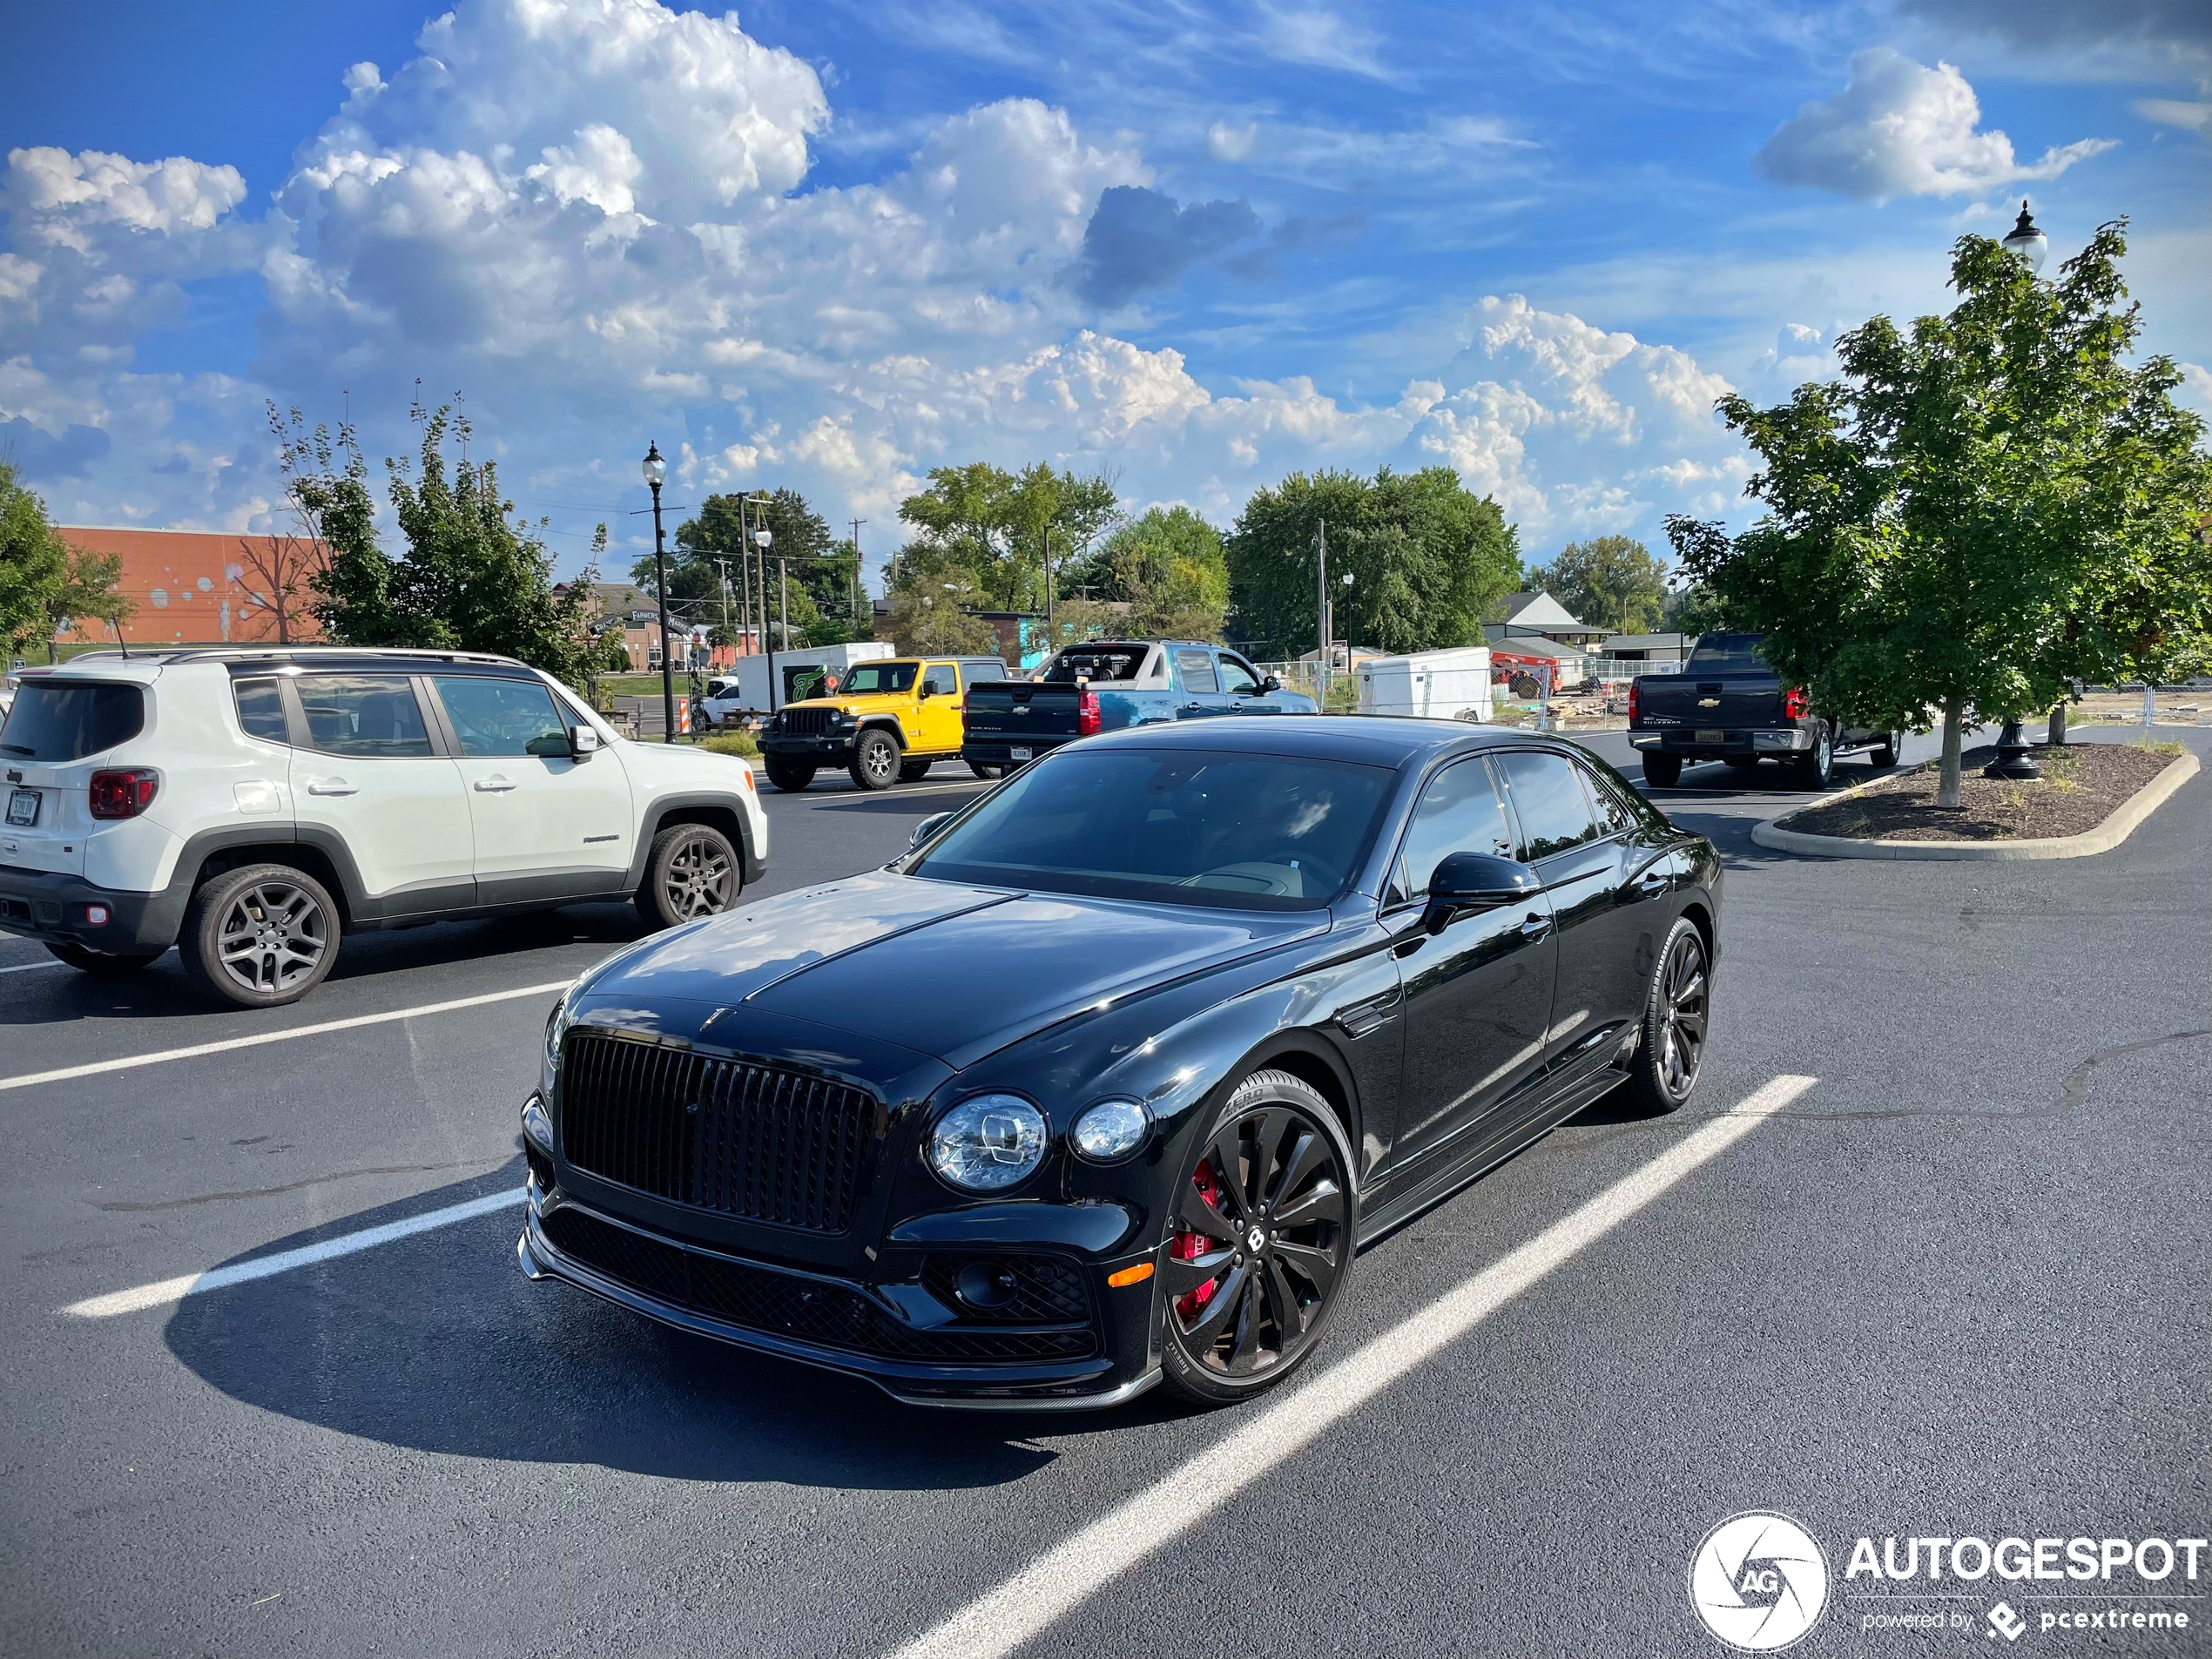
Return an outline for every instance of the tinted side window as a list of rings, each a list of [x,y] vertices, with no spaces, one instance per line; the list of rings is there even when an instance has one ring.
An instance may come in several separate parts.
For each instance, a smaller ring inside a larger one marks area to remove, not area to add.
[[[531,681],[441,675],[433,678],[462,754],[469,756],[516,756],[567,752],[567,729],[546,687]]]
[[[1598,833],[1592,809],[1572,763],[1562,756],[1539,752],[1514,752],[1499,756],[1521,824],[1522,838],[1520,855],[1523,862],[1534,862],[1596,838]]]
[[[1418,898],[1426,893],[1437,864],[1451,853],[1472,852],[1513,859],[1515,847],[1502,802],[1485,762],[1479,758],[1456,763],[1429,781],[1416,807],[1401,855],[1399,878],[1406,894]]]
[[[21,685],[0,736],[0,749],[16,756],[44,761],[72,761],[111,749],[139,734],[144,724],[144,695],[137,685],[31,681]]]
[[[1007,677],[1006,667],[1002,662],[986,662],[969,663],[964,665],[968,681],[971,685],[980,682],[1004,680]]]
[[[1223,691],[1231,696],[1245,697],[1260,695],[1259,683],[1256,675],[1238,659],[1223,652],[1218,658]]]
[[[955,694],[959,689],[958,672],[952,664],[931,663],[924,670],[923,691],[929,696],[948,696]]]
[[[1576,767],[1577,772],[1593,799],[1601,836],[1607,836],[1624,833],[1636,826],[1636,816],[1621,798],[1616,789],[1589,769]]]
[[[295,683],[315,749],[335,754],[395,757],[427,756],[433,752],[410,680],[400,676],[306,675]]]
[[[234,695],[241,728],[247,736],[278,744],[289,744],[290,735],[279,685],[273,678],[234,681]]]
[[[1193,692],[1215,693],[1218,689],[1211,652],[1197,649],[1180,649],[1175,653],[1184,690]]]

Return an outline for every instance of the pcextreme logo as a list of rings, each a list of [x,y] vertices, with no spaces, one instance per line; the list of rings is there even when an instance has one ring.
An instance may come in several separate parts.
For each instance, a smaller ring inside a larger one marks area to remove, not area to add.
[[[1804,1527],[1790,1516],[1756,1510],[1730,1517],[1709,1532],[1691,1557],[1689,1578],[1689,1598],[1700,1620],[1716,1638],[1743,1652],[1771,1652],[1798,1642],[1818,1621],[1828,1600],[1829,1570],[1824,1552]]]

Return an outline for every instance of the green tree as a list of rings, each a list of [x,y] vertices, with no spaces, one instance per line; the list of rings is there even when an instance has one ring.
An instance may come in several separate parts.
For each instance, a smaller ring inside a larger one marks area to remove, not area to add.
[[[448,431],[466,446],[469,424],[443,408],[414,412],[425,424],[418,463],[387,460],[389,496],[407,551],[395,561],[378,548],[360,455],[345,428],[336,440],[310,435],[303,459],[296,450],[287,458],[295,497],[332,551],[328,567],[319,579],[318,615],[330,636],[342,644],[488,651],[515,657],[580,687],[588,679],[597,651],[587,632],[594,567],[574,582],[556,586],[539,526],[513,521],[513,505],[501,496],[494,462],[448,462],[443,449]]]
[[[919,556],[965,567],[980,594],[980,608],[1041,610],[1045,607],[1045,561],[1049,554],[1055,570],[1081,563],[1095,538],[1113,521],[1118,508],[1113,481],[1103,475],[1083,477],[1037,462],[1016,475],[986,462],[931,469],[927,489],[901,502],[899,515],[914,536],[899,556],[900,577]]]
[[[122,561],[119,555],[99,555],[69,546],[63,579],[49,591],[46,602],[48,658],[51,663],[57,656],[54,641],[62,631],[73,626],[81,636],[93,637],[86,623],[105,624],[120,643],[122,624],[137,613],[136,601],[118,590]]]
[[[1580,619],[1623,633],[1648,632],[1656,629],[1664,607],[1666,568],[1640,541],[1615,534],[1564,545],[1547,568],[1533,572],[1531,578]]]
[[[889,628],[897,649],[904,654],[995,654],[1000,647],[997,634],[989,623],[970,613],[984,598],[966,566],[951,558],[924,570],[914,568],[927,562],[902,560],[901,580],[889,596]]]
[[[54,625],[51,609],[52,597],[68,583],[71,550],[51,525],[42,499],[21,484],[16,466],[0,456],[0,633],[11,656],[24,653],[43,635],[51,651]]]
[[[1434,468],[1406,474],[1385,469],[1372,480],[1341,472],[1296,474],[1251,497],[1224,545],[1238,634],[1271,655],[1294,656],[1313,648],[1317,637],[1317,556],[1320,529],[1326,523],[1329,576],[1338,636],[1389,651],[1409,651],[1480,643],[1483,614],[1522,579],[1516,533],[1493,500],[1467,493],[1451,469]]]
[[[1753,529],[1731,539],[1716,525],[1670,519],[1668,531],[1694,577],[1716,590],[1730,617],[1766,631],[1765,653],[1782,674],[1808,685],[1819,705],[1853,723],[1885,727],[1945,725],[1939,805],[1959,805],[1961,732],[1969,718],[2009,719],[2053,705],[2073,677],[2103,682],[2176,677],[2204,665],[2212,640],[2212,555],[2201,531],[2212,508],[2212,463],[2202,451],[2203,421],[2170,399],[2180,376],[2167,357],[2126,361],[2141,326],[2119,274],[2124,224],[2107,225],[2048,282],[1987,238],[1962,237],[1954,247],[1951,279],[1960,301],[1947,315],[1919,318],[1907,334],[1880,315],[1838,340],[1842,378],[1799,387],[1788,404],[1763,410],[1732,395],[1718,406],[1764,463],[1746,488],[1768,510]]]
[[[1689,636],[1696,636],[1729,628],[1725,607],[1716,594],[1705,584],[1695,582],[1680,585],[1668,593],[1662,620],[1666,630]]]
[[[671,616],[719,631],[725,609],[724,579],[728,579],[729,637],[734,639],[745,581],[741,561],[753,548],[749,537],[759,527],[770,530],[767,618],[772,624],[780,620],[782,599],[777,560],[787,561],[791,577],[790,620],[794,637],[804,628],[811,643],[836,643],[814,637],[833,631],[825,619],[843,617],[852,632],[857,563],[848,542],[833,541],[827,524],[799,491],[781,489],[770,492],[711,495],[676,529],[668,558]],[[654,560],[648,555],[632,565],[631,583],[649,593],[655,592]]]
[[[1062,611],[1073,598],[1127,603],[1131,610],[1115,625],[1137,637],[1219,639],[1229,598],[1229,569],[1220,531],[1189,508],[1155,508],[1119,525],[1082,562],[1067,569],[1060,584]]]

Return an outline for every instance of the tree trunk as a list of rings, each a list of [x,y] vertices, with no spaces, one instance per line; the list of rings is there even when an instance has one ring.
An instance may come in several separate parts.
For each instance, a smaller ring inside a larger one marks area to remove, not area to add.
[[[2067,702],[2062,698],[2050,709],[2047,741],[2050,745],[2063,745],[2067,740]]]
[[[1939,785],[1936,804],[1939,810],[1959,810],[1961,804],[1961,771],[1963,698],[1954,696],[1946,698]]]

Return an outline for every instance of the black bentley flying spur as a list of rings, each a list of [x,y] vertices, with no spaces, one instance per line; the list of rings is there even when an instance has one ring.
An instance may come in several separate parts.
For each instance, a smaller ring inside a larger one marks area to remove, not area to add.
[[[1311,1356],[1351,1278],[1355,1250],[1615,1089],[1662,1113],[1689,1096],[1704,1055],[1722,874],[1710,843],[1675,827],[1611,769],[1567,742],[1440,721],[1317,718],[1198,720],[1108,734],[1055,752],[920,832],[894,864],[653,934],[581,976],[549,1022],[541,1082],[522,1114],[529,1188],[520,1264],[698,1334],[862,1376],[914,1403],[1044,1409],[1113,1405],[1160,1383],[1198,1401],[1232,1401],[1283,1380]]]

